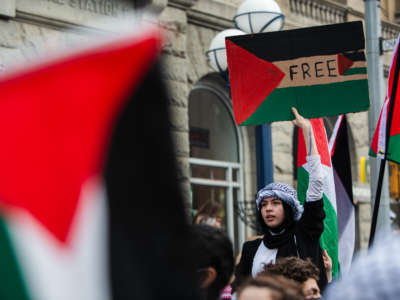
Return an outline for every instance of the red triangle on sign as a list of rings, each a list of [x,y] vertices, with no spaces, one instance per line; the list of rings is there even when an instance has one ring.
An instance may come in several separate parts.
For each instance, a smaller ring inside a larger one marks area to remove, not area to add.
[[[342,54],[338,54],[337,56],[338,64],[339,74],[342,75],[355,63],[353,61],[347,58]]]
[[[0,212],[10,215],[14,211],[23,210],[27,212],[65,246],[69,244],[69,235],[77,209],[83,184],[88,180],[100,174],[104,167],[107,151],[114,126],[130,95],[138,87],[154,61],[159,51],[160,38],[158,32],[147,31],[139,36],[136,35],[50,63],[10,76],[0,82],[0,127],[4,129],[0,133],[0,140],[3,145],[0,149],[0,163],[2,170],[0,174]]]
[[[257,57],[248,51],[238,46],[228,39],[226,45],[230,78],[232,99],[235,118],[237,124],[241,124],[251,116],[270,93],[278,86],[285,75],[282,71],[273,64]]]

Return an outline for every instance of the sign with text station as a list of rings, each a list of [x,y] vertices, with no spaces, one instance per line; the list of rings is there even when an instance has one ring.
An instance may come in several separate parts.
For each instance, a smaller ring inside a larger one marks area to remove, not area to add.
[[[294,119],[291,108],[295,106],[304,117],[311,118],[337,115],[350,112],[364,111],[369,109],[369,102],[366,61],[364,52],[365,44],[362,21],[276,32],[245,35],[230,37],[226,37],[226,43],[231,91],[235,118],[238,125],[253,125]]]

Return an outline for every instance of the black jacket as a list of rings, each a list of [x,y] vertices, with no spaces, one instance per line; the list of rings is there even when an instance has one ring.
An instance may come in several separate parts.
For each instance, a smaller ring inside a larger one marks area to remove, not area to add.
[[[323,221],[325,217],[325,213],[323,207],[323,199],[312,202],[306,202],[304,206],[304,211],[302,216],[295,226],[296,245],[294,239],[290,243],[285,244],[278,248],[277,258],[282,257],[297,256],[297,250],[301,259],[310,258],[313,263],[317,266],[320,271],[320,279],[318,283],[321,291],[324,289],[327,283],[326,271],[324,266],[322,252],[319,242],[320,237],[324,229]],[[256,240],[245,242],[243,246],[241,259],[235,270],[235,280],[232,285],[233,291],[249,276],[251,275],[253,260],[262,239],[256,239]]]

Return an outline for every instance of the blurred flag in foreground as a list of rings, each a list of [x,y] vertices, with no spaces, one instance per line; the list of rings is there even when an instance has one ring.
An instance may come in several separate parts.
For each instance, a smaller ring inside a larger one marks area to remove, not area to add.
[[[97,47],[67,56],[10,75],[0,81],[0,141],[0,257],[0,299],[76,300],[129,299],[197,299],[188,272],[184,241],[187,237],[184,209],[177,180],[168,123],[167,97],[159,76],[157,59],[160,48],[160,33],[154,28],[147,27],[136,30],[141,34],[132,34]]]

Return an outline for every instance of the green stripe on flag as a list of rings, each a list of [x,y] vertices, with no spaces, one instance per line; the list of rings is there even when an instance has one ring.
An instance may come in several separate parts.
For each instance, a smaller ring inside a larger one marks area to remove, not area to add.
[[[351,68],[344,73],[343,75],[345,76],[359,74],[366,74],[367,72],[367,68],[365,67],[362,67],[358,68]]]
[[[300,114],[307,118],[315,118],[320,116],[328,111],[327,106],[331,115],[337,115],[343,113],[343,111],[357,111],[369,109],[368,80],[362,80],[351,80],[343,82],[320,85],[305,86],[286,88],[280,88],[273,90],[252,115],[244,122],[239,125],[253,125],[265,123],[265,115],[272,116],[270,122],[282,120],[289,120],[292,116],[292,111],[287,107],[299,107],[297,104],[297,97],[308,100],[301,103],[301,109]],[[348,101],[350,96],[355,101]],[[324,95],[322,100],[320,95]]]
[[[376,157],[377,157],[377,154],[373,151],[371,147],[370,146],[369,152],[369,156]]]
[[[339,274],[338,249],[338,243],[337,216],[333,206],[325,194],[323,194],[324,204],[324,208],[326,215],[324,222],[324,231],[320,239],[320,244],[322,249],[326,249],[328,253],[332,260],[332,272],[335,279]],[[297,188],[299,201],[304,205],[306,194],[308,188],[309,178],[309,173],[301,166],[298,170],[298,186]]]
[[[320,239],[320,243],[322,248],[327,250],[328,253],[332,260],[332,269],[333,277],[337,277],[339,273],[338,250],[338,235],[337,216],[333,206],[324,193],[323,197],[324,201],[324,208],[326,215],[324,222],[324,231]]]
[[[400,134],[397,134],[389,137],[389,141],[387,153],[387,159],[397,163],[400,163]]]
[[[0,289],[0,299],[5,300],[29,300],[28,294],[26,290],[16,258],[15,254],[13,250],[6,225],[6,224],[2,218],[0,218],[0,282],[1,280]]]

